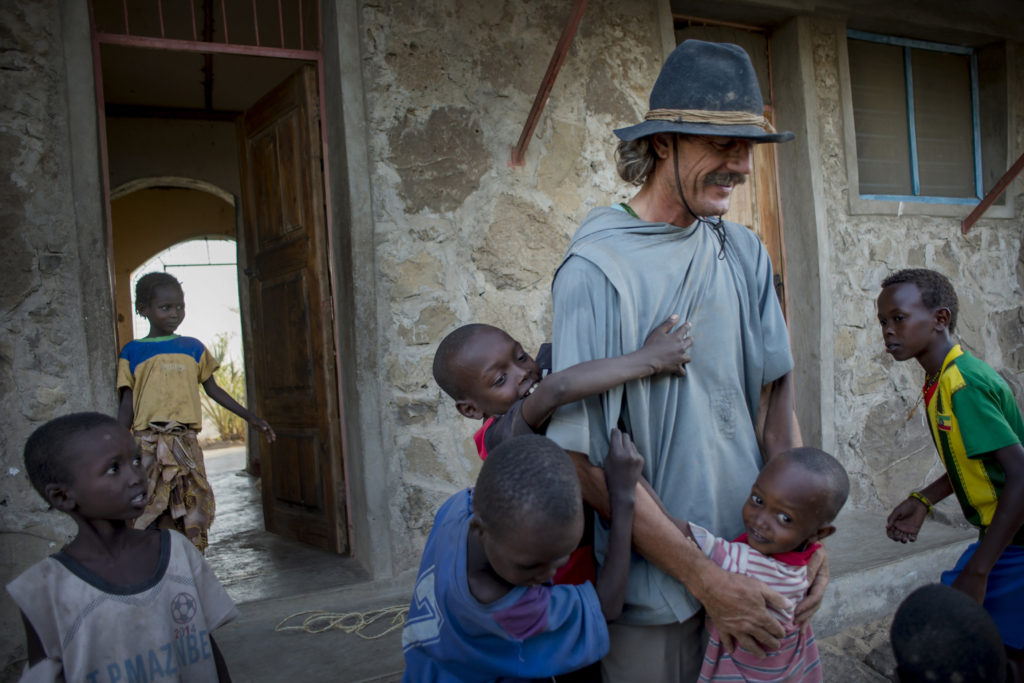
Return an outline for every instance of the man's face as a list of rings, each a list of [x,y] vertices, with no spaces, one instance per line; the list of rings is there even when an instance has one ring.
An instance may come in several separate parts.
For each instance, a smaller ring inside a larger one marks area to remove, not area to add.
[[[752,141],[726,137],[698,136],[681,136],[677,137],[679,182],[686,200],[696,217],[720,216],[728,211],[734,187],[745,182],[751,170]],[[675,176],[670,164],[663,181],[672,183],[672,190],[675,195]],[[668,146],[672,144],[671,137],[667,136]],[[668,159],[672,159],[672,152],[670,148]]]

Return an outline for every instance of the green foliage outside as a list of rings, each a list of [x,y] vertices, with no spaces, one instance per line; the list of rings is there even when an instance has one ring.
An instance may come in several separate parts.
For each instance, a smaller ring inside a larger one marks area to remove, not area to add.
[[[227,357],[228,341],[228,333],[222,333],[217,335],[212,346],[207,349],[220,365],[214,374],[217,384],[242,405],[246,405],[245,376],[244,367],[240,367],[231,359]],[[245,440],[247,425],[246,421],[211,399],[205,392],[201,391],[200,395],[204,417],[208,419],[218,431],[220,439],[224,441],[238,441]]]

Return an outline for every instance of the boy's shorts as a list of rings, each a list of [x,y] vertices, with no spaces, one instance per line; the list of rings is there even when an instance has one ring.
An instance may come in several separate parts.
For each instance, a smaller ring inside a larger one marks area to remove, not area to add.
[[[1014,649],[1024,649],[1024,620],[1021,616],[1024,612],[1024,547],[1009,544],[990,572],[983,606],[996,624],[1005,645]],[[944,585],[951,585],[979,546],[977,542],[970,545],[961,556],[953,569],[942,573],[941,580]]]

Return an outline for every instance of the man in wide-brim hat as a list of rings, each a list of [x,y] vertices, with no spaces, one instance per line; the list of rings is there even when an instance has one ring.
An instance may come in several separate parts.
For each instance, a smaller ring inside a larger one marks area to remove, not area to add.
[[[784,630],[765,605],[784,606],[783,598],[757,581],[725,572],[711,562],[669,517],[691,521],[728,540],[744,531],[740,512],[764,460],[800,443],[793,416],[794,396],[788,332],[773,286],[772,267],[766,249],[748,228],[722,220],[734,189],[750,174],[752,145],[788,141],[794,134],[776,132],[764,118],[761,94],[749,56],[736,45],[687,40],[667,60],[653,88],[645,121],[619,130],[618,171],[624,179],[641,187],[628,203],[593,209],[575,234],[553,283],[555,371],[594,358],[612,357],[638,349],[649,333],[672,313],[692,324],[692,358],[684,377],[664,376],[631,382],[604,395],[566,406],[554,415],[546,434],[574,455],[587,500],[599,510],[609,509],[601,465],[608,451],[610,429],[623,423],[645,459],[644,475],[665,508],[644,492],[637,492],[634,543],[643,557],[634,556],[623,617],[610,626],[612,646],[602,665],[606,681],[696,681],[703,653],[703,603],[730,649],[734,639],[753,651],[777,648]],[[823,571],[809,598],[797,608],[797,617],[808,618],[820,602],[827,573]],[[762,388],[771,388],[762,440],[763,457],[755,430]],[[600,524],[594,526],[599,561],[607,538]],[[822,554],[812,562],[812,575],[823,560]]]

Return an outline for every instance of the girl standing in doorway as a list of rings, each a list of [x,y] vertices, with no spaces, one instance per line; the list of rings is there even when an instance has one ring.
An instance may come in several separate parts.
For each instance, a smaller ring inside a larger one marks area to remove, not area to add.
[[[120,393],[118,421],[133,432],[147,467],[147,504],[141,515],[132,522],[135,528],[173,528],[184,534],[203,553],[208,545],[208,532],[214,517],[214,496],[206,476],[202,451],[196,437],[203,424],[198,389],[199,384],[213,400],[244,419],[273,442],[277,435],[268,423],[241,405],[218,385],[213,374],[219,365],[199,339],[174,334],[185,315],[184,295],[180,282],[169,273],[155,272],[144,275],[136,284],[135,303],[137,312],[150,322],[150,330],[146,337],[128,342],[121,351],[118,364],[117,388]]]

